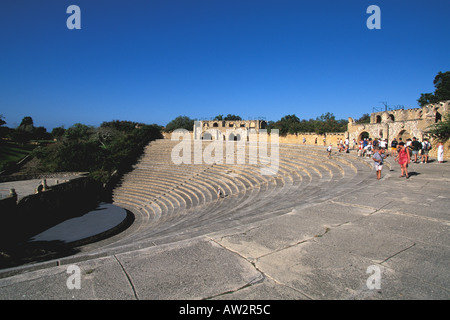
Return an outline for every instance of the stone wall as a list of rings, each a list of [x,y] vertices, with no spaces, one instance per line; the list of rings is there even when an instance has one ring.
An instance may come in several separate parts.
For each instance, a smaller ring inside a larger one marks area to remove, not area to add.
[[[450,111],[450,101],[444,101],[434,104],[430,104],[421,108],[393,110],[381,112],[372,113],[370,119],[370,123],[366,124],[359,124],[349,117],[348,130],[348,135],[351,141],[354,137],[358,142],[364,134],[373,139],[387,139],[389,144],[394,138],[398,139],[400,138],[404,141],[409,138],[416,137],[421,141],[428,137],[434,148],[430,152],[431,157],[437,157],[437,142],[426,135],[426,131],[428,127],[442,120],[444,115]],[[444,158],[449,159],[450,157],[449,140],[444,144]]]
[[[326,146],[331,143],[333,146],[337,146],[338,141],[342,140],[344,141],[346,137],[346,133],[342,132],[343,133],[327,133],[323,135],[314,133],[307,133],[289,134],[285,136],[279,136],[279,143],[288,143],[303,144],[303,138],[305,138],[305,144],[310,145],[324,145],[324,137]],[[163,133],[164,139],[172,139],[172,133]],[[191,141],[194,139],[194,135],[191,130],[189,133]],[[270,134],[269,136],[268,141],[270,141]],[[245,136],[245,134],[242,135]],[[212,139],[215,140],[215,138]]]
[[[347,135],[343,132],[341,133],[327,133],[323,135],[318,134],[314,133],[307,133],[289,134],[285,136],[279,136],[279,143],[290,143],[312,145],[317,145],[322,146],[332,144],[335,148],[340,140],[345,141]],[[305,143],[303,143],[303,139],[305,139]]]

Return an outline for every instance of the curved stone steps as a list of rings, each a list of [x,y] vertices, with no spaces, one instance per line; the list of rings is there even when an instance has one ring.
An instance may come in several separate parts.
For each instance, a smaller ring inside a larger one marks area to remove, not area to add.
[[[367,178],[370,171],[366,161],[341,154],[333,154],[333,159],[328,159],[326,150],[295,145],[280,145],[279,170],[275,176],[261,176],[259,165],[249,165],[250,159],[247,143],[246,150],[245,165],[226,164],[226,153],[224,149],[223,163],[208,165],[176,165],[170,163],[170,151],[179,142],[166,144],[165,141],[152,142],[146,149],[147,154],[136,164],[134,173],[124,177],[124,181],[114,192],[117,197],[117,203],[131,208],[141,216],[140,221],[133,234],[117,242],[118,246],[135,241],[141,241],[147,243],[163,243],[201,234],[215,228],[225,228],[288,212],[294,207],[305,202],[321,201],[338,196],[361,183]],[[161,197],[158,201],[147,203],[145,188],[149,188]],[[228,197],[216,201],[216,189],[219,184]],[[146,184],[150,178],[154,181]]]

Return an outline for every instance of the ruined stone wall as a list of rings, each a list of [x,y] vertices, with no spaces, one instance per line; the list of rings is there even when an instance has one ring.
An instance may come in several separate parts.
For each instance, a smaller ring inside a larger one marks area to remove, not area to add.
[[[351,141],[354,137],[358,142],[364,134],[373,139],[387,139],[389,143],[395,138],[397,139],[401,138],[404,141],[409,138],[417,137],[421,142],[425,138],[429,138],[433,148],[430,153],[431,157],[437,157],[437,142],[426,135],[426,131],[428,127],[442,120],[445,115],[450,111],[450,101],[442,101],[442,102],[427,105],[421,108],[417,108],[404,110],[395,110],[372,113],[370,119],[370,123],[366,124],[358,124],[351,118],[349,118],[348,135]],[[449,142],[447,141],[444,146],[444,158],[449,159]]]

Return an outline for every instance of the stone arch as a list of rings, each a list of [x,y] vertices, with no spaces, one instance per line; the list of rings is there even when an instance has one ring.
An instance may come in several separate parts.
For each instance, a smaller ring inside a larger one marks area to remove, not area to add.
[[[370,134],[366,131],[362,131],[358,136],[357,142],[358,141],[360,141],[370,137]]]
[[[380,115],[376,115],[375,119],[375,123],[381,123],[382,117]]]
[[[212,136],[211,133],[207,132],[204,132],[202,135],[201,139],[204,140],[210,141],[212,140]]]
[[[442,120],[442,117],[441,112],[440,114],[437,110],[436,112],[435,119],[435,123],[436,123]]]
[[[399,140],[401,138],[403,142],[407,142],[406,141],[408,138],[412,138],[411,134],[409,132],[405,130],[401,130],[397,135],[397,140]]]
[[[395,121],[395,117],[392,113],[391,115],[390,113],[389,118],[391,121]]]
[[[214,122],[213,125],[213,127],[217,127],[220,125],[216,122]]]

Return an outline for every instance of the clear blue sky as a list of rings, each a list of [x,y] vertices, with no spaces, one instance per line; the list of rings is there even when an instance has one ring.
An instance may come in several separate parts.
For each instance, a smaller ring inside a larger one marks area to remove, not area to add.
[[[63,125],[67,128],[77,122],[97,126],[102,122],[119,119],[164,125],[181,114],[194,118],[211,118],[219,114],[236,114],[245,119],[260,117],[275,121],[288,114],[295,114],[302,119],[315,118],[326,112],[332,112],[338,119],[357,118],[384,104],[416,107],[420,93],[434,92],[433,80],[437,72],[450,71],[450,1],[446,0],[318,0],[314,1],[252,0],[88,0],[0,0],[0,109],[9,127],[16,127],[24,116],[31,116],[36,126],[45,126],[48,130]],[[66,8],[73,3],[81,8],[81,30],[68,30]],[[381,30],[369,30],[366,25],[368,5],[379,5],[381,12]]]

